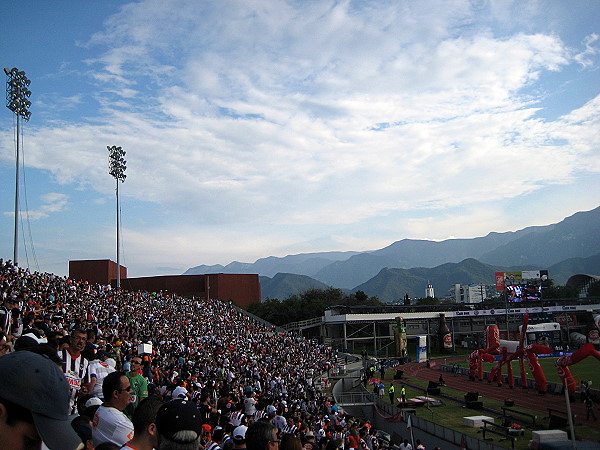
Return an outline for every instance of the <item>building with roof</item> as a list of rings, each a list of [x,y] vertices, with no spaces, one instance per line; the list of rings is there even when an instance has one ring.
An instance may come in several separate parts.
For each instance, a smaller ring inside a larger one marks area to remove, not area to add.
[[[591,284],[595,283],[600,281],[600,275],[577,274],[570,277],[567,281],[566,286],[570,286],[575,288],[579,293],[579,297],[586,297],[589,288]]]

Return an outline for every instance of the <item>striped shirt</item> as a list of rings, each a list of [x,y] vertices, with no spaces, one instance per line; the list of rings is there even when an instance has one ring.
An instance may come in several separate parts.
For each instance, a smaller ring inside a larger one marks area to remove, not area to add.
[[[204,448],[207,450],[221,450],[221,448],[218,444],[214,442],[210,442],[210,444]]]
[[[73,414],[77,413],[77,397],[82,385],[90,382],[90,375],[88,369],[89,361],[80,354],[77,358],[73,358],[66,348],[58,352],[58,356],[62,359],[62,370],[69,385],[70,389],[70,410],[69,414]]]
[[[254,414],[254,421],[256,422],[265,417],[267,417],[267,413],[266,412],[261,410],[257,410]]]
[[[298,427],[296,425],[292,424],[293,425],[288,425],[283,429],[283,433],[288,434],[294,434],[298,431]]]
[[[235,411],[231,413],[230,412],[229,419],[230,423],[236,427],[241,425],[244,420],[245,416],[245,414],[239,411]]]

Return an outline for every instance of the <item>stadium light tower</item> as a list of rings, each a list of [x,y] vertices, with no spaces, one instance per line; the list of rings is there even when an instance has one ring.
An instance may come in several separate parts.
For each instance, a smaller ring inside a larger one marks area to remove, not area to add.
[[[29,121],[31,114],[29,110],[31,103],[28,99],[32,92],[28,89],[30,81],[26,76],[24,71],[19,71],[15,66],[11,69],[3,68],[7,77],[6,86],[6,107],[16,114],[16,153],[15,198],[14,239],[14,247],[13,262],[16,267],[18,264],[18,235],[19,213],[19,171],[20,149],[20,120],[22,117],[25,121]]]
[[[120,289],[120,228],[119,226],[120,222],[119,199],[119,182],[124,182],[126,177],[125,173],[126,167],[126,161],[123,159],[126,153],[121,147],[113,146],[107,146],[109,153],[109,174],[115,178],[116,182],[116,240],[117,262],[117,278],[116,287]]]

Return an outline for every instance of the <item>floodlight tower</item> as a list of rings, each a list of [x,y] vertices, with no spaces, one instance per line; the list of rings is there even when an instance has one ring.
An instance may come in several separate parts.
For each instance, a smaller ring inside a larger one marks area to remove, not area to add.
[[[119,226],[120,222],[119,199],[119,182],[124,182],[126,177],[125,173],[126,167],[126,161],[123,159],[126,153],[121,147],[113,146],[107,146],[109,153],[109,174],[115,178],[116,182],[116,231],[117,271],[117,276],[116,287],[120,289],[120,228]]]
[[[19,170],[20,148],[20,122],[21,116],[25,121],[29,121],[31,114],[29,110],[31,103],[28,99],[32,92],[28,89],[30,81],[26,76],[24,71],[19,71],[15,66],[11,69],[3,68],[7,77],[6,86],[6,105],[8,109],[15,113],[16,117],[16,159],[15,192],[15,207],[14,230],[14,247],[13,262],[16,267],[18,264],[18,234],[19,212]]]

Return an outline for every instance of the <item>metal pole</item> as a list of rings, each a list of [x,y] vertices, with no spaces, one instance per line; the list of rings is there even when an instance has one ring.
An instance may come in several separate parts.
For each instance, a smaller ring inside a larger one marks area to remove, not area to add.
[[[13,262],[15,267],[18,266],[18,234],[19,212],[19,180],[20,146],[19,148],[20,140],[20,115],[18,112],[16,115],[16,132],[17,136],[16,149],[16,165],[15,188],[15,207],[14,230],[14,243]]]
[[[508,297],[506,293],[506,289],[505,291],[504,289],[503,294],[505,302],[505,312],[506,328],[507,332],[506,339],[509,340],[510,340],[509,329],[509,321],[508,302]]]
[[[566,403],[568,418],[572,444],[573,449],[577,449],[575,438],[574,426],[573,421],[571,410],[570,402],[567,385],[565,383],[563,386],[564,388]]]
[[[117,178],[116,183],[116,237],[117,265],[117,274],[116,285],[117,289],[120,288],[120,254],[119,221],[120,217],[119,212],[119,191],[118,187],[119,185],[119,181]]]

